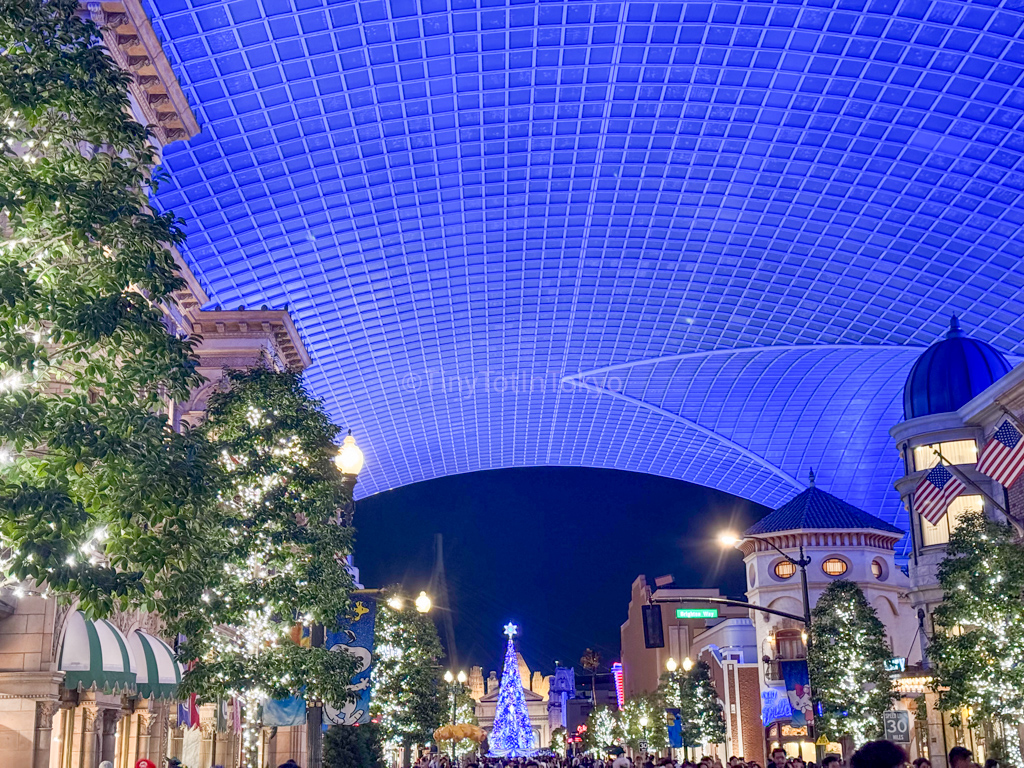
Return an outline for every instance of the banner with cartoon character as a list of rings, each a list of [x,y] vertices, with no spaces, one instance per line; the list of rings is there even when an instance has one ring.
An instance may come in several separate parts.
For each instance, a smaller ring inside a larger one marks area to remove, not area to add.
[[[787,693],[793,712],[791,719],[791,726],[800,727],[813,723],[813,705],[807,664],[806,660],[784,660],[779,662]]]
[[[347,651],[357,659],[356,671],[351,681],[350,689],[358,694],[358,698],[348,703],[340,710],[328,706],[324,707],[324,725],[335,724],[356,725],[370,722],[369,706],[370,702],[370,680],[372,665],[372,653],[374,645],[374,631],[377,605],[373,599],[356,599],[350,617],[339,617],[338,627],[327,627],[325,633],[325,647],[332,651]]]

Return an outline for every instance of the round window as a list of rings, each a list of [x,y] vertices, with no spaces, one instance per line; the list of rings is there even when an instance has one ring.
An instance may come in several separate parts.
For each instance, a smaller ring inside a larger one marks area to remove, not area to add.
[[[871,571],[873,576],[878,580],[883,581],[886,579],[888,570],[884,562],[879,559],[874,559],[871,564]]]
[[[789,579],[796,573],[796,566],[791,562],[783,560],[776,564],[774,568],[774,572],[777,577],[781,579]]]
[[[822,570],[828,575],[833,577],[842,575],[847,571],[848,565],[844,560],[834,557],[825,560],[822,564]]]
[[[752,564],[748,569],[748,587],[756,587],[756,570]]]

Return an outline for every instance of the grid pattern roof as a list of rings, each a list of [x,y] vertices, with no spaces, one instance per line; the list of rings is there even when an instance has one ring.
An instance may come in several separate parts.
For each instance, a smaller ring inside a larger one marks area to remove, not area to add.
[[[529,0],[151,0],[149,11],[204,130],[164,153],[171,179],[158,190],[158,204],[188,219],[187,256],[219,306],[288,306],[315,362],[307,380],[367,451],[363,495],[444,474],[515,465],[572,464],[654,472],[714,486],[774,506],[793,495],[812,464],[820,485],[893,523],[905,515],[891,486],[899,462],[885,431],[899,419],[902,380],[920,349],[941,336],[951,311],[962,315],[966,331],[1013,355],[1022,351],[1024,136],[1024,16],[1019,3],[907,0],[780,0],[776,2],[556,2]]]

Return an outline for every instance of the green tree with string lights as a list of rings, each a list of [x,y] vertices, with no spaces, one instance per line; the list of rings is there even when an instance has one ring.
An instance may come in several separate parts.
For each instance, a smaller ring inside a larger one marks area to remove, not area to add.
[[[588,751],[595,751],[599,753],[605,753],[615,745],[618,739],[618,719],[615,711],[606,705],[601,705],[594,708],[588,716],[586,723],[586,729],[584,737],[584,745]]]
[[[883,730],[882,713],[889,709],[896,696],[890,672],[885,665],[892,657],[884,626],[858,586],[849,580],[836,580],[823,591],[812,614],[808,660],[809,672],[822,713],[816,722],[822,732],[835,740],[848,735],[858,747],[870,739],[881,737]]]
[[[206,591],[196,604],[179,603],[167,622],[172,632],[188,625],[193,631],[179,648],[179,658],[193,663],[181,683],[184,691],[197,692],[204,701],[237,696],[244,704],[243,742],[245,765],[254,765],[260,729],[259,708],[264,700],[300,695],[341,708],[350,696],[348,687],[356,665],[353,655],[295,641],[297,625],[332,625],[348,611],[352,580],[347,561],[353,531],[339,522],[339,514],[350,503],[350,492],[334,463],[338,431],[319,401],[308,395],[298,374],[262,365],[246,371],[228,371],[225,388],[211,395],[201,430],[220,458],[215,501],[204,511],[209,529],[210,563],[200,573]]]
[[[646,742],[648,751],[656,751],[669,747],[668,734],[663,702],[658,694],[637,696],[626,700],[618,716],[618,735],[630,747],[635,750],[640,748],[641,742]]]
[[[991,520],[981,512],[965,514],[951,534],[944,559],[938,567],[938,579],[943,591],[943,600],[933,613],[934,632],[927,654],[936,667],[934,682],[939,695],[939,706],[950,713],[955,724],[960,725],[964,709],[972,710],[970,725],[997,724],[1003,760],[1012,765],[1023,766],[1018,728],[1024,720],[1024,596],[1024,547],[1009,525]]]
[[[436,627],[430,617],[418,611],[410,601],[400,599],[398,588],[389,588],[379,606],[376,623],[370,706],[371,715],[380,725],[385,745],[390,749],[428,743],[433,739],[433,733],[450,715],[450,699],[442,679],[441,660],[444,654]]]
[[[707,663],[700,661],[681,666],[662,675],[657,694],[666,707],[679,711],[682,743],[684,747],[696,747],[705,744],[724,744],[726,736],[726,726],[723,711],[711,679],[711,670]]]
[[[128,94],[130,75],[118,69],[105,50],[97,26],[81,16],[79,0],[0,0],[0,297],[0,552],[0,586],[28,583],[67,599],[94,615],[133,605],[167,614],[163,599],[169,590],[199,598],[192,570],[205,525],[202,516],[212,462],[205,439],[191,431],[173,432],[165,414],[169,401],[186,399],[201,380],[192,340],[167,333],[165,312],[183,284],[170,249],[185,239],[178,218],[152,210],[148,196],[160,179],[154,172],[155,152],[147,129],[132,118]]]

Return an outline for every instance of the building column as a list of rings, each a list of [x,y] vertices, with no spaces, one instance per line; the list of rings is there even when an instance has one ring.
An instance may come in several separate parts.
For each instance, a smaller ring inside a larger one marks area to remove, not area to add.
[[[116,759],[116,746],[118,725],[122,717],[122,709],[103,708],[101,712],[101,721],[99,726],[100,736],[100,751],[99,760],[113,763]]]
[[[159,765],[161,765],[157,755],[151,754],[151,749],[153,730],[158,718],[154,712],[150,711],[140,711],[138,714],[138,737],[135,752],[131,764],[133,765],[141,758],[146,758]]]
[[[52,736],[53,718],[60,708],[60,702],[56,700],[41,700],[36,702],[36,712],[33,757],[33,768],[48,768],[50,763],[50,754],[53,741]]]
[[[79,755],[78,768],[97,768],[100,761],[100,743],[102,723],[102,710],[91,704],[83,704],[83,719],[81,735],[81,750]]]

